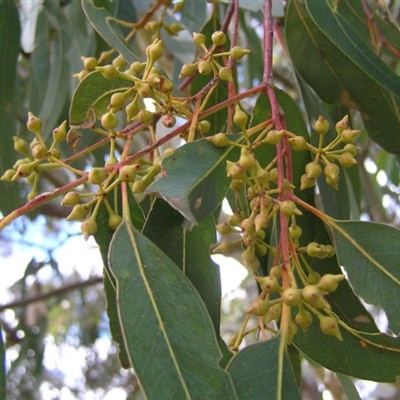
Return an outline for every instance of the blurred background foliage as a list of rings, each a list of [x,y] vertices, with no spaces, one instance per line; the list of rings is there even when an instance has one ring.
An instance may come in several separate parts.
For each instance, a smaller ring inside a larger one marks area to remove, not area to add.
[[[93,256],[94,242],[83,248],[78,226],[63,222],[68,212],[56,200],[23,217],[0,234],[2,274],[11,274],[1,288],[0,317],[7,349],[8,399],[142,399],[132,371],[121,370],[115,345],[111,342],[102,289],[101,260]],[[98,32],[108,33],[101,16],[92,5],[103,7],[116,18],[126,21],[137,21],[146,13],[153,2],[148,0],[134,0],[118,1],[96,0],[83,7],[80,1],[4,1],[0,2],[0,125],[1,139],[0,150],[0,176],[16,161],[12,137],[16,135],[29,141],[31,135],[26,128],[27,111],[31,111],[44,121],[44,135],[49,137],[53,128],[68,118],[69,105],[78,80],[72,76],[82,70],[81,56],[98,56],[111,48]],[[358,178],[362,187],[361,202],[357,202],[357,192],[353,195],[352,217],[388,223],[400,228],[398,156],[386,152],[364,133],[356,144],[361,148],[358,157]],[[184,28],[176,37],[163,32],[166,47],[175,50],[166,56],[163,67],[175,82],[184,63],[193,61],[194,47],[191,40],[191,32],[200,32],[207,21],[208,9],[204,1],[187,1],[182,14],[167,14],[166,23],[180,23]],[[342,387],[336,375],[310,364],[304,376],[303,399],[318,399],[328,395],[335,399],[344,398]],[[262,18],[259,2],[248,2],[241,11],[240,43],[254,54],[262,54],[260,37]],[[246,279],[235,293],[224,298],[222,312],[229,324],[222,325],[222,336],[227,340],[236,329],[230,325],[242,315],[244,304],[240,299],[257,289]],[[274,60],[275,84],[301,103],[298,87],[286,55],[277,42]],[[5,215],[23,204],[30,189],[22,182],[11,184],[0,182],[0,212]],[[243,58],[238,67],[239,87],[250,87],[261,82],[263,68],[262,57]],[[151,33],[144,30],[137,35],[129,49],[123,49],[121,43],[116,43],[126,59],[144,61],[143,53],[151,38]],[[40,183],[42,192],[61,186],[72,178],[67,174],[47,172]],[[386,50],[382,57],[394,71],[399,72],[399,58]],[[80,168],[88,167],[104,156],[101,149],[81,161]],[[382,1],[397,22],[399,17],[399,1]],[[80,149],[91,145],[96,138],[81,129]],[[399,392],[386,385],[381,398],[398,398]],[[283,17],[283,2],[274,2],[274,15]],[[62,156],[67,159],[74,153],[66,144],[62,149]],[[363,34],[368,35],[362,18],[354,23],[363,24]],[[385,21],[388,17],[381,8],[379,16]],[[227,5],[223,1],[220,6],[224,15]],[[90,14],[96,32],[86,16]],[[154,21],[161,16],[154,14]]]

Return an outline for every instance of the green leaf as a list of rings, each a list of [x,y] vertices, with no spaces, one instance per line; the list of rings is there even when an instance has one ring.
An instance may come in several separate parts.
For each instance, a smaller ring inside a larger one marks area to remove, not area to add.
[[[191,226],[211,214],[224,198],[228,189],[230,182],[226,175],[226,160],[238,159],[239,153],[238,149],[230,146],[223,148],[218,148],[206,140],[199,140],[194,142],[185,144],[169,156],[163,159],[161,177],[148,187],[147,193],[161,197],[186,218]],[[232,140],[237,140],[238,136],[232,136]],[[201,160],[201,162],[194,162],[194,160]]]
[[[139,59],[133,51],[130,45],[126,42],[120,26],[115,17],[113,17],[109,11],[102,7],[96,7],[93,2],[93,0],[82,0],[82,6],[84,11],[93,27],[108,44],[123,56],[128,63],[132,63],[134,61]]]
[[[16,130],[17,122],[17,108],[15,100],[16,73],[17,61],[20,45],[20,26],[18,12],[15,2],[7,1],[0,1],[0,109],[0,133],[1,137],[0,156],[0,176],[15,163],[16,155],[13,150],[14,146],[13,142],[12,135]],[[0,181],[0,209],[3,214],[8,214],[21,204],[21,200],[18,185],[14,183]]]
[[[313,1],[306,2],[308,10],[297,1],[292,2],[288,12],[289,16],[286,33],[288,40],[288,46],[295,64],[299,71],[323,100],[330,103],[338,102],[350,108],[360,109],[369,134],[373,140],[390,152],[400,153],[400,136],[398,132],[400,117],[398,112],[400,91],[400,80],[397,76],[364,42],[357,33],[342,16],[333,10],[326,0],[317,2]],[[308,68],[311,63],[313,68]],[[304,57],[308,57],[305,63]]]
[[[227,367],[227,371],[230,373],[239,398],[241,400],[261,400],[268,399],[281,400],[288,399],[293,400],[301,398],[297,384],[287,356],[286,349],[280,350],[280,335],[272,339],[252,345],[247,347],[232,358]],[[280,358],[280,351],[285,352]]]
[[[356,293],[363,298],[366,302],[383,308],[387,315],[391,330],[397,335],[400,331],[400,304],[398,300],[400,291],[400,270],[399,266],[400,252],[398,245],[400,241],[400,230],[389,226],[377,223],[360,221],[334,221],[328,225],[332,228],[332,234],[336,249],[339,265],[343,266]]]
[[[117,296],[120,321],[129,358],[141,385],[142,389],[149,399],[205,399],[219,398],[234,399],[236,396],[228,374],[218,366],[218,362],[222,355],[214,331],[210,317],[199,295],[190,282],[167,256],[145,236],[135,231],[130,221],[123,221],[115,233],[110,247],[109,258],[110,267],[117,282]]]
[[[361,379],[372,380],[378,382],[394,382],[396,378],[400,373],[400,339],[391,337],[383,334],[361,334],[357,337],[341,327],[340,330],[344,341],[339,341],[335,337],[326,335],[321,332],[319,327],[319,323],[315,317],[305,333],[299,330],[294,339],[294,345],[308,357],[325,367],[335,372]]]
[[[343,388],[344,392],[348,399],[357,400],[362,400],[357,389],[355,385],[355,382],[348,376],[340,374],[336,374]]]
[[[110,245],[114,232],[108,226],[108,222],[109,214],[105,205],[102,203],[96,216],[96,222],[98,225],[98,230],[94,236],[100,250],[104,265],[104,289],[107,301],[107,314],[109,319],[111,335],[113,339],[119,346],[119,359],[123,368],[129,368],[130,365],[123,339],[120,323],[118,316],[116,296],[116,283],[108,264],[108,254]],[[129,203],[132,221],[137,229],[141,229],[144,223],[144,217],[140,207],[132,193],[128,190]],[[121,191],[118,189],[116,193],[117,195],[114,202],[114,195],[109,195],[107,198],[116,213],[121,214],[122,210],[121,197]]]
[[[182,271],[189,279],[198,291],[206,306],[214,325],[216,335],[219,336],[220,320],[221,294],[221,287],[219,271],[219,267],[212,260],[210,256],[209,249],[212,245],[216,243],[215,222],[211,215],[202,220],[190,232],[183,228],[184,217],[167,203],[161,199],[156,199],[153,204],[142,232],[169,257]]]
[[[72,43],[71,25],[67,20],[59,5],[54,2],[45,2],[43,13],[46,15],[38,19],[43,22],[48,29],[42,43],[46,48],[39,49],[39,54],[35,55],[32,66],[33,70],[31,73],[34,77],[44,64],[45,66],[44,71],[40,72],[38,77],[33,84],[31,88],[31,93],[30,104],[35,106],[37,114],[43,121],[43,134],[46,139],[58,123],[60,119],[60,114],[64,111],[64,107],[70,91],[70,78],[71,74],[66,54],[70,51]],[[40,99],[35,97],[36,93],[34,89],[39,86],[41,87],[40,91],[42,95]],[[51,43],[48,38],[51,33],[54,43]],[[48,60],[45,60],[40,57],[48,55]],[[37,31],[41,30],[38,24]],[[45,23],[43,17],[47,20]]]
[[[70,110],[70,126],[89,127],[95,122],[97,117],[105,113],[111,97],[113,93],[125,91],[132,87],[132,83],[124,79],[118,77],[113,79],[107,79],[98,71],[94,71],[89,74],[80,82],[75,91],[72,100]]]
[[[2,331],[0,328],[0,400],[6,400],[6,372],[5,355],[4,340]]]

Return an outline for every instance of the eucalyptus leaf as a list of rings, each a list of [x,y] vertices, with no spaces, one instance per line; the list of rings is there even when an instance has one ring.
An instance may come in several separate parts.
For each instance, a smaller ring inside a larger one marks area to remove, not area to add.
[[[129,360],[136,373],[142,389],[149,399],[199,399],[212,398],[237,399],[236,394],[229,376],[218,364],[222,354],[219,347],[209,315],[198,293],[190,282],[167,256],[147,238],[135,230],[130,221],[124,220],[117,230],[111,243],[109,254],[109,264],[117,283],[117,300],[119,316]]]
[[[8,169],[12,168],[16,155],[12,150],[14,146],[12,137],[16,129],[17,123],[17,118],[16,95],[14,91],[16,87],[16,71],[17,61],[20,45],[20,29],[19,18],[17,8],[15,3],[6,1],[0,1],[0,71],[2,71],[0,75],[0,133],[1,137],[0,156],[0,177]],[[14,210],[21,202],[18,185],[8,182],[0,181],[0,209],[3,214],[7,214]]]
[[[239,150],[230,146],[218,148],[204,139],[186,144],[177,149],[174,153],[163,159],[161,177],[148,187],[147,193],[161,197],[182,214],[188,221],[189,227],[193,227],[197,222],[212,213],[223,200],[229,187],[230,181],[226,174],[226,160],[238,160]],[[232,136],[232,141],[239,138],[236,136]],[[194,160],[202,160],[195,164]]]
[[[361,221],[334,221],[330,225],[339,263],[346,271],[349,279],[356,293],[363,298],[366,302],[383,308],[387,315],[391,330],[397,335],[400,331],[400,303],[398,299],[400,295],[400,270],[399,266],[400,251],[397,245],[400,241],[400,230],[393,227],[377,223]]]
[[[280,342],[280,335],[269,340],[252,345],[247,347],[232,358],[226,369],[230,373],[239,398],[241,400],[245,400],[249,399],[256,400],[270,399],[281,400],[292,400],[301,399],[300,393],[286,352],[286,345],[281,349]]]
[[[93,71],[86,76],[79,84],[76,89],[73,96],[70,109],[70,126],[89,127],[95,122],[97,117],[105,113],[111,97],[113,93],[125,91],[132,87],[132,83],[124,79],[118,77],[113,79],[107,79],[98,71]]]

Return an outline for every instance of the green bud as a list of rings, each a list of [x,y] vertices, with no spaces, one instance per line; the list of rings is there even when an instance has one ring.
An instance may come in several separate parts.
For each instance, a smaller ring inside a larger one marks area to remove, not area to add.
[[[261,290],[265,292],[266,293],[271,293],[278,292],[282,289],[278,282],[277,278],[270,276],[262,276],[264,277],[259,276],[255,276],[255,279],[260,286]]]
[[[122,217],[115,213],[113,213],[109,215],[108,222],[108,227],[113,230],[115,231],[118,227],[122,221]]]
[[[326,177],[326,183],[332,187],[336,190],[338,190],[338,188],[339,176],[334,177],[336,178]]]
[[[306,171],[307,178],[312,179],[318,178],[322,173],[322,168],[319,163],[315,162],[310,162],[306,164],[305,169],[305,173]]]
[[[34,146],[31,151],[34,158],[38,160],[44,159],[48,155],[48,151],[46,147],[44,145],[40,144],[37,144],[39,145]]]
[[[345,168],[348,168],[358,163],[357,162],[357,161],[352,154],[348,152],[345,152],[341,154],[339,160],[340,164]]]
[[[232,69],[229,67],[221,67],[218,73],[219,78],[224,81],[231,82],[233,82],[233,76]]]
[[[133,182],[135,179],[137,171],[139,166],[141,165],[137,164],[135,165],[125,165],[120,168],[119,173],[119,179],[123,182]]]
[[[137,91],[138,95],[143,98],[148,98],[146,97],[154,98],[155,96],[153,89],[148,83],[143,83],[138,86]]]
[[[212,34],[211,38],[212,42],[217,46],[221,46],[225,44],[227,39],[225,33],[222,31],[216,31]]]
[[[298,331],[298,326],[291,320],[290,319],[288,328],[287,343],[290,345],[292,343],[293,339],[297,333]]]
[[[315,285],[319,283],[321,279],[321,275],[318,273],[314,271],[311,271],[308,275],[307,279],[310,285]]]
[[[106,129],[112,130],[117,127],[119,120],[118,122],[118,117],[112,112],[108,112],[102,116],[101,121],[102,126]]]
[[[276,145],[280,142],[284,132],[283,130],[278,131],[274,130],[270,130],[267,134],[266,139],[265,137],[265,142],[272,145]]]
[[[335,128],[338,134],[340,135],[344,129],[348,129],[349,127],[348,119],[348,115],[345,115],[341,120],[336,123]]]
[[[220,254],[218,253],[226,254],[230,253],[233,247],[233,244],[230,242],[225,240],[223,241],[215,247],[213,248],[211,252],[214,254]]]
[[[137,98],[134,99],[136,100],[134,100],[127,105],[125,109],[127,116],[127,118],[128,122],[133,120],[134,117],[136,117],[140,110],[140,107],[138,103]]]
[[[139,112],[139,113],[132,119],[145,124],[149,123],[153,120],[154,114],[151,112],[145,109],[141,110]]]
[[[71,191],[66,194],[61,202],[61,206],[74,206],[80,203],[81,198],[80,194],[74,191]]]
[[[163,56],[164,52],[164,48],[163,41],[160,39],[155,39],[153,43],[149,46],[147,47],[146,52],[149,56],[151,64],[155,62]]]
[[[212,71],[212,66],[210,60],[206,59],[200,61],[197,66],[198,72],[202,75],[206,75],[211,73]]]
[[[70,214],[69,215],[66,219],[68,221],[82,220],[85,219],[89,211],[89,209],[88,205],[84,204],[78,204],[74,206]]]
[[[246,314],[250,314],[259,316],[263,316],[267,314],[268,310],[271,305],[271,301],[264,299],[256,299],[245,311]]]
[[[85,240],[86,240],[97,232],[98,228],[97,224],[94,218],[93,219],[92,217],[88,219],[81,224],[81,231],[83,235]]]
[[[313,178],[309,178],[308,179],[307,174],[302,174],[300,182],[301,180],[300,190],[304,190],[313,187],[315,184],[315,179]]]
[[[235,110],[233,118],[233,122],[243,130],[245,130],[247,125],[248,119],[248,115],[243,111],[239,105],[235,105]]]
[[[0,180],[3,181],[8,182],[10,182],[14,179],[12,179],[16,173],[17,172],[13,169],[9,169],[4,172],[5,173],[1,176]]]
[[[167,94],[171,92],[173,90],[174,86],[173,82],[171,81],[167,78],[163,76],[161,76],[160,79],[159,88],[162,93],[166,93]]]
[[[107,79],[111,79],[115,78],[120,75],[119,74],[118,70],[112,65],[105,65],[107,66],[97,67],[96,66],[96,70],[97,70]]]
[[[289,228],[289,232],[292,239],[296,239],[295,240],[300,238],[302,234],[302,230],[301,227],[295,224],[292,224]]]
[[[272,321],[276,320],[281,317],[282,311],[282,303],[280,302],[281,303],[277,303],[269,307],[267,314],[265,318],[265,324],[267,324]]]
[[[97,66],[98,66],[98,62],[96,58],[92,57],[81,57],[84,67],[87,71],[94,71]]]
[[[324,334],[329,335],[335,336],[338,340],[342,341],[343,339],[341,334],[339,328],[337,320],[333,317],[328,316],[318,315],[321,330]]]
[[[138,75],[142,74],[145,68],[146,64],[147,63],[143,63],[136,61],[130,65],[130,71],[132,71],[135,76]]]
[[[290,217],[294,215],[302,215],[301,211],[297,208],[295,203],[293,201],[289,200],[285,200],[279,204],[280,212],[281,212],[288,217]]]
[[[127,62],[123,57],[119,55],[112,61],[112,65],[118,70],[122,70],[123,69],[127,66]]]
[[[198,125],[200,130],[200,132],[204,134],[209,132],[211,128],[211,126],[210,122],[206,120],[201,120]]]
[[[58,148],[54,148],[50,151],[50,155],[55,158],[58,159],[62,158],[61,157],[61,153],[60,150],[56,149]]]
[[[34,166],[31,164],[23,163],[25,164],[20,164],[17,169],[16,173],[13,177],[12,180],[14,181],[21,178],[25,178],[29,176],[33,171],[34,170]]]
[[[102,168],[96,167],[95,167],[89,172],[88,177],[89,182],[97,185],[102,183],[106,179],[108,175]]]
[[[242,168],[249,171],[253,170],[256,164],[256,159],[253,153],[248,151],[246,148],[242,147],[241,151],[241,155],[238,162]]]
[[[53,130],[53,140],[55,143],[59,143],[65,140],[67,135],[66,127],[67,125],[67,121],[64,121],[61,125]]]
[[[341,132],[340,137],[342,142],[348,144],[349,144],[353,143],[357,136],[359,135],[360,131],[358,130],[345,129]]]
[[[228,177],[236,179],[244,179],[246,175],[245,171],[240,164],[229,161],[226,161],[227,165],[226,169],[227,175]]]
[[[289,138],[288,140],[290,143],[294,151],[302,151],[306,149],[307,149],[307,143],[306,139],[302,136],[297,136],[293,138]]]
[[[254,219],[254,223],[256,232],[258,232],[268,227],[270,222],[269,219],[268,215],[264,214],[257,214],[255,218]]]
[[[276,278],[279,279],[282,277],[282,266],[280,265],[274,265],[276,266],[272,266],[269,272],[271,276]]]
[[[307,245],[306,250],[307,254],[311,257],[315,257],[321,252],[321,248],[319,244],[316,242],[311,242]]]
[[[123,109],[126,99],[125,95],[123,93],[119,92],[118,92],[116,93],[115,93],[111,96],[110,103],[108,107],[111,111],[113,113],[120,111]]]
[[[226,235],[231,233],[235,231],[225,222],[223,223],[219,223],[221,224],[216,225],[216,229],[218,233],[222,235]]]
[[[192,76],[196,73],[197,69],[197,64],[195,63],[188,63],[183,65],[179,76],[179,80],[180,78]]]
[[[356,155],[358,151],[357,147],[353,144],[349,143],[344,146],[343,151],[349,153],[353,156],[355,156]]]
[[[38,135],[42,134],[41,133],[42,127],[42,123],[41,119],[35,116],[32,112],[28,112],[28,116],[27,127],[30,131]]]
[[[330,293],[335,291],[337,288],[340,282],[345,279],[345,276],[342,274],[335,275],[331,274],[327,274],[323,275],[317,286],[320,290],[325,291]]]
[[[327,133],[330,127],[330,125],[328,121],[321,115],[320,115],[316,122],[314,124],[314,128],[317,133],[321,135],[323,135]]]
[[[326,177],[328,177],[333,180],[337,178],[340,170],[338,165],[334,163],[329,163],[325,166],[324,171],[324,173]]]
[[[14,149],[18,152],[26,156],[30,155],[29,154],[29,146],[27,142],[23,139],[16,136],[13,137],[14,143]]]
[[[210,136],[206,137],[206,140],[210,142],[215,146],[221,148],[226,146],[229,145],[229,140],[226,135],[227,134],[221,133],[217,133],[217,134]]]
[[[301,299],[301,293],[299,289],[291,287],[286,289],[281,293],[282,300],[285,304],[291,307],[296,306],[300,303]]]
[[[304,301],[309,304],[313,305],[314,304],[318,301],[322,294],[322,291],[315,285],[306,285],[305,287],[301,289],[301,295]]]
[[[249,49],[245,49],[239,46],[235,46],[231,49],[230,54],[234,60],[239,60],[243,58],[246,55],[250,53],[250,51]]]
[[[300,311],[296,314],[294,321],[299,326],[303,333],[306,332],[307,328],[308,328],[312,321],[312,317],[311,313],[302,308],[298,310]]]
[[[197,46],[201,47],[201,46],[205,45],[206,39],[204,35],[200,33],[193,32],[193,43]]]

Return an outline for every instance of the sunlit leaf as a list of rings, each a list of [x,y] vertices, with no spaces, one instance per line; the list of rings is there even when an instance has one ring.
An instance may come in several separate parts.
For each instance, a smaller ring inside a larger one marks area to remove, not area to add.
[[[285,348],[280,348],[280,336],[260,343],[258,343],[247,347],[232,358],[226,369],[231,374],[239,399],[244,400],[250,399],[255,400],[273,399],[278,400],[284,400],[289,399],[293,400],[301,398],[297,384],[287,356]],[[284,354],[280,355],[281,350]]]
[[[163,160],[161,178],[148,187],[147,193],[161,197],[177,210],[188,220],[189,224],[193,225],[214,211],[224,198],[231,180],[226,176],[226,159],[238,159],[238,150],[229,146],[225,148],[218,148],[206,140],[200,140],[195,142],[185,144]],[[192,162],[195,160],[201,160],[201,162]],[[233,140],[238,136],[232,136]]]
[[[229,375],[220,368],[218,364],[221,354],[210,317],[199,295],[190,282],[167,256],[145,236],[137,232],[129,221],[124,221],[117,230],[110,245],[109,261],[112,272],[117,282],[117,295],[119,316],[130,361],[140,382],[142,389],[149,398],[192,399],[218,398],[235,399],[236,397]]]
[[[366,302],[383,308],[388,316],[390,329],[397,334],[400,332],[400,270],[399,266],[400,252],[398,244],[400,240],[400,230],[383,224],[360,221],[335,221],[332,227],[332,234],[336,249],[339,265],[343,266],[356,293],[363,298]]]
[[[73,126],[89,127],[96,121],[96,117],[105,113],[111,97],[113,93],[127,90],[132,87],[132,83],[121,78],[107,79],[98,71],[94,71],[86,76],[79,84],[74,93],[71,104],[70,111],[70,125]]]

